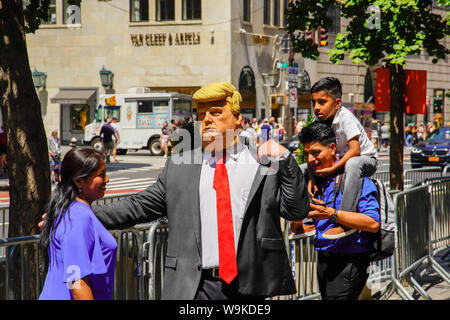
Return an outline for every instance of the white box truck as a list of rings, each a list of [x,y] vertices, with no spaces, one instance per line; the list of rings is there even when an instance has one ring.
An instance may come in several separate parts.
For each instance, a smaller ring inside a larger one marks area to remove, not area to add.
[[[152,155],[163,155],[159,140],[164,120],[170,124],[170,120],[184,120],[188,115],[192,120],[192,96],[173,92],[155,92],[151,91],[147,88],[140,89],[130,89],[129,93],[117,94],[109,94],[101,95],[99,104],[96,111],[96,119],[90,124],[85,126],[84,137],[84,143],[92,146],[101,152],[103,149],[103,143],[100,134],[101,127],[105,123],[107,118],[117,118],[117,121],[120,138],[120,142],[117,147],[117,154],[125,154],[129,150],[149,149]]]

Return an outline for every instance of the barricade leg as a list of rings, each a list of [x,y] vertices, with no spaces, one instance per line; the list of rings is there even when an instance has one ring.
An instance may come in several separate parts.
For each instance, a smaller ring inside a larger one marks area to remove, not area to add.
[[[450,276],[448,272],[443,268],[439,264],[433,257],[430,256],[428,257],[430,266],[440,275],[442,279],[443,279],[448,283],[450,284]]]
[[[414,299],[407,291],[403,286],[397,279],[393,278],[392,277],[392,282],[396,289],[395,291],[405,300],[414,300]]]

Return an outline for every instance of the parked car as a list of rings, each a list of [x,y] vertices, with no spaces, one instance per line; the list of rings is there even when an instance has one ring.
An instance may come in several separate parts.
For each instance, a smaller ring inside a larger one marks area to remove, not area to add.
[[[296,150],[297,150],[299,142],[298,137],[299,136],[295,135],[291,137],[286,137],[285,140],[279,141],[279,142],[282,146],[286,148],[292,153]]]
[[[426,140],[418,143],[413,146],[411,150],[411,162],[412,168],[419,168],[423,166],[439,166],[444,167],[450,164],[450,127],[442,127],[435,130],[427,136]]]

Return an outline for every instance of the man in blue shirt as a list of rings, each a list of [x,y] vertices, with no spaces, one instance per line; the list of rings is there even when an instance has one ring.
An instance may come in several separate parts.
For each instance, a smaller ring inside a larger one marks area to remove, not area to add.
[[[113,151],[114,147],[114,144],[113,135],[117,141],[118,139],[115,129],[111,126],[112,119],[108,117],[107,121],[102,127],[100,132],[100,136],[102,136],[105,149],[106,157],[106,162],[109,163],[110,161],[110,156]]]
[[[265,117],[264,122],[260,129],[261,131],[261,136],[262,140],[261,144],[262,143],[270,139],[272,127],[270,126],[267,117],[266,119]]]
[[[308,217],[315,219],[316,234],[313,245],[318,252],[318,259],[317,272],[320,292],[323,300],[357,300],[367,280],[369,261],[368,254],[372,249],[369,239],[370,233],[376,233],[379,229],[379,205],[376,199],[376,187],[370,179],[364,178],[362,189],[357,208],[358,212],[343,211],[339,210],[342,198],[342,190],[334,188],[335,182],[339,183],[336,177],[340,176],[340,172],[324,177],[315,176],[318,189],[310,205],[311,210]],[[299,139],[303,146],[306,157],[308,168],[314,174],[316,170],[332,167],[338,160],[336,149],[336,138],[332,129],[324,123],[315,122],[301,130]],[[341,239],[325,239],[322,234],[337,223],[355,229],[358,231]],[[335,197],[334,190],[338,190]]]

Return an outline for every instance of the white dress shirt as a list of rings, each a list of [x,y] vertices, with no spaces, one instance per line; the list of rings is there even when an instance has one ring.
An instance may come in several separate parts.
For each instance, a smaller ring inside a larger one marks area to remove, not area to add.
[[[335,133],[337,142],[336,147],[337,152],[340,158],[342,158],[349,148],[348,141],[354,137],[359,136],[360,151],[360,155],[363,155],[371,157],[377,158],[378,156],[377,152],[372,142],[368,137],[363,127],[358,119],[354,116],[352,112],[345,107],[341,106],[336,113],[333,119],[332,123],[332,127]]]
[[[247,146],[238,143],[235,148],[232,147],[226,150],[226,161],[225,163],[228,174],[234,232],[235,249],[237,254],[238,241],[244,216],[244,212],[250,189],[258,169],[259,165],[255,158],[251,154]],[[219,267],[218,240],[217,219],[216,192],[213,186],[213,182],[216,163],[216,158],[209,152],[204,151],[199,188],[201,227],[202,259],[202,265],[203,269]]]

